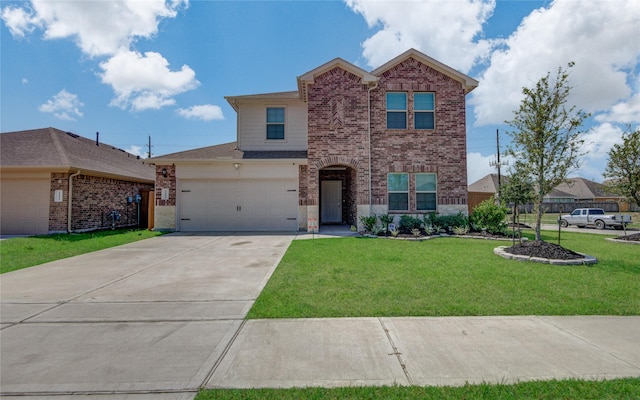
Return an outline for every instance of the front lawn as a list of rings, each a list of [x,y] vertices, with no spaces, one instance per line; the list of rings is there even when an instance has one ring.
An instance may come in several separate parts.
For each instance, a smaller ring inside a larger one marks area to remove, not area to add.
[[[510,242],[455,238],[440,238],[423,241],[358,238],[347,238],[294,241],[246,318],[287,318],[403,316],[556,315],[640,315],[640,247],[609,242],[602,235],[562,232],[562,246],[597,257],[599,262],[593,266],[560,266],[507,260],[494,255],[493,248]],[[555,243],[555,232],[542,232],[545,240]]]
[[[202,400],[219,399],[223,400],[282,399],[429,399],[447,400],[460,399],[574,399],[594,400],[621,399],[637,399],[640,392],[640,378],[629,378],[606,381],[558,380],[546,381],[525,382],[512,385],[501,384],[497,385],[484,384],[478,385],[467,385],[460,387],[358,387],[332,388],[256,389],[220,389],[201,391],[194,400]]]
[[[160,235],[163,233],[145,230],[107,230],[95,232],[64,234],[57,234],[8,239],[0,241],[0,274],[56,260],[120,245]]]

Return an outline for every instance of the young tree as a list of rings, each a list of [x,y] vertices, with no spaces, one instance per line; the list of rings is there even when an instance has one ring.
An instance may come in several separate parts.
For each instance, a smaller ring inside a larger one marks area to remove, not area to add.
[[[534,186],[533,201],[536,218],[535,231],[535,240],[541,240],[540,229],[543,211],[542,206],[544,196],[551,192],[555,186],[567,180],[568,174],[578,168],[583,143],[581,126],[583,121],[590,116],[574,106],[567,107],[567,103],[571,88],[568,83],[569,72],[559,67],[554,79],[549,73],[538,81],[533,88],[523,88],[524,97],[512,121],[506,121],[514,130],[508,133],[513,138],[507,152],[521,162],[525,171],[533,182]],[[569,63],[568,68],[573,67],[574,63]]]
[[[635,132],[630,132],[632,127],[629,127],[627,132],[623,133],[623,143],[614,145],[609,153],[609,158],[603,176],[611,180],[607,186],[615,193],[619,194],[634,202],[640,207],[640,128],[636,128]]]
[[[533,183],[526,170],[520,161],[516,161],[510,172],[509,178],[506,184],[502,185],[501,190],[501,201],[508,205],[512,203],[512,222],[518,226],[519,237],[521,243],[521,234],[520,221],[518,209],[519,206],[530,203],[533,199],[534,187]]]

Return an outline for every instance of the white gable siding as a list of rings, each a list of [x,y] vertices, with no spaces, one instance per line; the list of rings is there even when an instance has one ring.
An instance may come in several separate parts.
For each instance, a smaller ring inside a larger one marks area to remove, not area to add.
[[[282,150],[307,150],[307,107],[305,103],[299,101],[293,102],[283,102],[273,103],[259,103],[251,102],[240,105],[238,112],[238,145],[240,150],[247,151]],[[266,140],[266,107],[285,107],[285,140]]]

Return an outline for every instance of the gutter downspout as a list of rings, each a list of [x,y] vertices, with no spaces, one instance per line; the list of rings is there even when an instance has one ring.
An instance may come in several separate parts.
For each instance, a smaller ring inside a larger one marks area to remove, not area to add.
[[[369,182],[369,217],[372,213],[372,172],[371,141],[371,91],[378,88],[378,82],[376,81],[374,85],[369,87],[368,92],[368,146]]]
[[[68,233],[72,233],[72,228],[71,230],[72,222],[72,204],[73,182],[73,178],[81,174],[81,170],[78,170],[77,172],[69,176],[68,202],[68,210],[67,231]]]

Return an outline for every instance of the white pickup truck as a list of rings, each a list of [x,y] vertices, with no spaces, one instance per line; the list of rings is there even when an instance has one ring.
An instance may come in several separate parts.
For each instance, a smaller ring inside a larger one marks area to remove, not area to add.
[[[604,229],[607,227],[612,227],[615,229],[623,229],[623,227],[631,223],[631,216],[627,215],[606,215],[603,209],[597,208],[580,208],[572,211],[571,214],[566,215],[562,215],[558,218],[561,226],[566,227],[570,225],[575,225],[580,228],[587,226],[594,226],[598,229]]]

